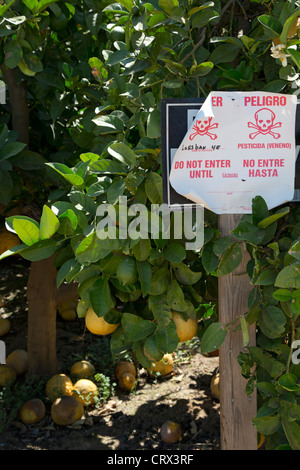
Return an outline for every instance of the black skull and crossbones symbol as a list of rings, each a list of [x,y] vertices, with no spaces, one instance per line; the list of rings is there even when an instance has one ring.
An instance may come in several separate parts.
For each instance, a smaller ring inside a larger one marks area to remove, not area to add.
[[[212,129],[218,128],[218,123],[211,124],[212,117],[207,117],[196,121],[192,128],[195,132],[190,135],[188,139],[192,140],[198,135],[202,136],[206,135],[212,139],[213,140],[217,139],[217,135],[210,132],[211,128]]]
[[[262,108],[256,112],[254,116],[255,118],[255,123],[248,122],[248,127],[256,129],[256,132],[249,134],[250,139],[254,139],[259,134],[265,135],[269,134],[276,139],[280,138],[280,133],[273,132],[273,129],[281,127],[282,122],[273,123],[276,117],[275,113],[271,110],[267,108]]]

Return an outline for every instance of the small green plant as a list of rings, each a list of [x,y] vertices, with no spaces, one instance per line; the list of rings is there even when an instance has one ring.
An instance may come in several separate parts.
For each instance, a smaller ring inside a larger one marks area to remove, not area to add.
[[[108,376],[102,373],[97,373],[94,377],[99,391],[99,395],[100,396],[95,399],[95,403],[96,407],[100,406],[104,403],[112,396],[114,392],[116,387],[116,383],[112,381],[111,377]]]

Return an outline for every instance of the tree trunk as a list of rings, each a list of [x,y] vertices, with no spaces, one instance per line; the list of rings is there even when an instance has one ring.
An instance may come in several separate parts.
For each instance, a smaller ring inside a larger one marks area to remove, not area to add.
[[[56,287],[56,270],[53,264],[53,258],[31,263],[31,268],[27,287],[28,313],[28,337],[27,344],[29,365],[28,374],[32,374],[38,377],[49,376],[56,372],[58,367],[57,363],[56,348],[56,316],[57,312]],[[16,70],[7,68],[5,64],[2,64],[1,69],[9,94],[9,102],[11,107],[12,121],[12,129],[18,133],[18,141],[26,144],[27,148],[29,147],[29,112],[26,83],[16,81]]]
[[[28,360],[29,364],[28,369],[28,374],[33,375],[37,377],[50,376],[58,372],[58,367],[56,349],[56,307],[57,303],[56,298],[56,276],[57,272],[53,262],[53,256],[44,260],[32,262],[27,287],[28,313],[28,337],[27,344]]]
[[[28,148],[29,142],[29,112],[27,96],[27,90],[25,82],[17,82],[15,76],[15,70],[7,68],[5,64],[1,64],[1,70],[5,82],[8,88],[9,96],[9,102],[11,106],[12,122],[12,126],[13,130],[17,132],[18,136],[17,140],[26,144]]]

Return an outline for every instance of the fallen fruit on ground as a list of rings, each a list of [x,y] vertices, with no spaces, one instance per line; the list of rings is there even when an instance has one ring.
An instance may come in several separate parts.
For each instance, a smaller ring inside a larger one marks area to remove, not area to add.
[[[70,378],[65,374],[56,374],[50,378],[47,382],[45,392],[47,397],[53,402],[58,398],[67,395],[71,396],[73,389],[73,384]]]
[[[13,351],[7,356],[6,361],[6,365],[13,368],[15,371],[17,376],[25,373],[27,371],[28,367],[28,355],[27,351],[20,349],[18,349]]]
[[[96,314],[92,308],[89,308],[86,314],[85,319],[85,323],[86,327],[91,333],[99,335],[107,335],[112,333],[118,328],[119,324],[111,324],[105,321],[104,316],[100,317]]]
[[[163,376],[164,376],[168,374],[172,371],[173,367],[173,358],[171,354],[165,354],[161,360],[157,362],[152,362],[150,367],[146,370],[152,375],[156,375],[154,374],[159,373]]]
[[[95,373],[95,367],[90,362],[85,360],[80,360],[82,361],[78,361],[73,364],[70,370],[70,374],[71,378],[76,380],[83,379],[87,379],[93,377]]]
[[[176,443],[180,441],[182,437],[180,424],[176,422],[172,421],[167,421],[162,425],[161,430],[160,432],[162,441],[166,443]]]
[[[120,376],[126,372],[132,374],[135,378],[137,374],[137,373],[135,365],[132,362],[128,361],[121,361],[116,365],[115,370],[115,375],[117,380],[119,380]]]
[[[214,374],[211,380],[210,387],[211,393],[213,397],[219,400],[220,398],[220,393],[219,382],[220,380],[219,373],[215,374]]]
[[[124,372],[120,377],[118,381],[118,384],[121,389],[125,391],[131,391],[134,387],[136,383],[136,377],[132,374],[128,372]]]
[[[1,254],[15,246],[19,244],[20,244],[20,240],[17,235],[9,231],[5,228],[4,228],[0,230],[0,254]]]
[[[46,409],[45,405],[41,399],[37,398],[33,398],[25,402],[22,406],[20,410],[19,414],[21,421],[25,424],[34,424],[39,422],[44,418],[46,413]]]
[[[5,364],[0,364],[0,386],[4,387],[5,386],[10,386],[15,382],[16,378],[16,373],[14,369],[10,367]]]
[[[55,424],[63,426],[67,426],[71,425],[77,421],[81,419],[84,414],[84,408],[82,404],[79,400],[72,396],[64,396],[60,398],[57,398],[53,403],[51,407],[51,415],[52,419]]]
[[[196,335],[198,327],[198,322],[196,318],[189,318],[186,322],[178,313],[174,312],[173,312],[172,316],[172,320],[173,320],[176,326],[176,329],[179,340],[179,342],[183,342],[187,341],[191,339]]]
[[[73,391],[72,396],[73,396],[81,402],[83,406],[87,406],[91,405],[95,403],[95,398],[99,396],[99,391],[96,384],[90,380],[88,379],[80,379],[74,384]]]
[[[0,337],[6,335],[11,329],[11,321],[8,319],[0,318]]]

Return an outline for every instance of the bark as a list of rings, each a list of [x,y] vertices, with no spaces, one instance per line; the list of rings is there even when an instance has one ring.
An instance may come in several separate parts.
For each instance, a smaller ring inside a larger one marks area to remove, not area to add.
[[[28,332],[27,347],[29,367],[28,368],[28,374],[38,377],[53,375],[58,369],[56,349],[56,316],[57,312],[56,285],[56,269],[53,263],[53,258],[32,262],[27,287],[28,313]],[[3,63],[1,69],[3,77],[8,89],[12,118],[12,129],[18,133],[18,141],[26,144],[27,148],[29,147],[29,110],[26,83],[16,79],[16,70],[7,68]]]
[[[12,122],[12,129],[18,133],[17,141],[25,143],[28,147],[29,143],[29,109],[28,104],[27,91],[25,82],[18,82],[16,79],[16,73],[14,69],[7,68],[5,64],[1,64],[1,71],[3,75],[4,80],[8,88],[9,96],[9,101],[11,106]]]
[[[37,377],[48,377],[58,372],[58,366],[56,350],[56,316],[57,312],[56,308],[57,304],[56,296],[57,292],[56,285],[56,278],[57,272],[53,262],[53,257],[44,260],[32,262],[27,287],[28,313],[28,338],[27,342],[28,362],[28,375],[33,375]]]

